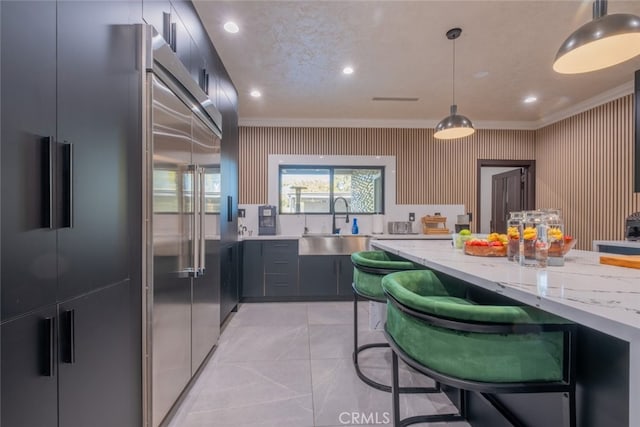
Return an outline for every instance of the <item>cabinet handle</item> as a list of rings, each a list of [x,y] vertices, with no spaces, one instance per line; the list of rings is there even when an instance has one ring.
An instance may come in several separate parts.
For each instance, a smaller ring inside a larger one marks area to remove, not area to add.
[[[232,217],[232,196],[228,195],[230,196],[227,196],[227,222],[232,222],[233,218]]]
[[[42,376],[53,377],[55,374],[55,318],[49,317],[44,319],[44,334],[45,342],[44,347]]]
[[[171,14],[166,12],[163,12],[163,37],[167,44],[171,46]]]
[[[75,310],[73,309],[64,312],[62,316],[63,328],[64,335],[63,339],[64,343],[62,358],[63,363],[74,364],[76,360],[75,349]]]
[[[54,153],[55,147],[54,138],[51,136],[42,138],[41,142],[42,146],[41,167],[42,172],[41,179],[41,201],[42,217],[41,226],[45,228],[54,229],[54,224],[53,218],[54,212],[54,202],[53,198],[54,194]]]
[[[175,23],[171,23],[171,28],[170,45],[173,52],[177,52],[177,24]]]
[[[62,195],[63,209],[60,228],[73,228],[73,177],[74,173],[73,168],[73,161],[74,153],[73,144],[69,143],[62,144],[62,152],[63,156],[62,161],[62,167],[63,171],[62,180]]]
[[[205,89],[204,89],[206,94],[209,95],[209,83],[210,77],[209,73],[205,71],[205,79],[204,83],[205,85]]]

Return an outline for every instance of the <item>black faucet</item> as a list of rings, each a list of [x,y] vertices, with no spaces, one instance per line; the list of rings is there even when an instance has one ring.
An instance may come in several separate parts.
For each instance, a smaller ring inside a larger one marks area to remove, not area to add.
[[[338,234],[340,230],[340,228],[336,228],[336,202],[340,199],[344,201],[345,207],[345,223],[349,223],[349,206],[347,200],[343,197],[335,197],[333,203],[332,216],[332,233],[334,234]]]

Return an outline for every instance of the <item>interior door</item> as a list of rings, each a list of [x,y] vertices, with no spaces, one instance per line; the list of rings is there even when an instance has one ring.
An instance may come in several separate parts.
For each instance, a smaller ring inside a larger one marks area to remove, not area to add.
[[[193,225],[194,204],[193,177],[191,154],[191,111],[170,89],[153,75],[151,82],[152,104],[152,138],[153,168],[152,189],[153,233],[153,301],[151,334],[152,346],[152,388],[153,426],[159,425],[191,377],[191,285],[194,263],[194,245],[195,231]]]
[[[498,174],[492,176],[492,209],[491,232],[506,233],[506,223],[509,212],[516,211],[522,211],[525,207],[525,187],[526,173],[524,168],[520,168]]]
[[[220,279],[217,266],[219,262],[219,238],[220,166],[220,139],[199,119],[193,116],[192,121],[193,154],[192,161],[196,165],[199,184],[197,217],[202,231],[197,237],[200,245],[200,272],[192,283],[192,372],[196,371],[206,356],[216,343],[220,332]]]

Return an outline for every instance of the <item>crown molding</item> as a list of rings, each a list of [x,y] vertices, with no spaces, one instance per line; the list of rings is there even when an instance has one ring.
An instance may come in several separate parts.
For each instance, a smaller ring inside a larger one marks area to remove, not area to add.
[[[278,118],[239,118],[239,126],[250,127],[305,127],[328,128],[395,128],[418,129],[434,129],[438,122],[437,120],[414,120],[392,119],[330,119],[326,118],[310,119]],[[483,121],[474,121],[474,127],[477,129],[517,129],[536,130],[535,122]]]
[[[419,129],[434,129],[438,122],[437,120],[370,119],[319,118],[300,119],[296,118],[249,118],[239,118],[239,126],[250,127],[305,127],[328,128],[396,128]],[[536,130],[619,98],[634,93],[634,82],[632,78],[627,82],[593,97],[535,121],[474,121],[474,128],[479,129]]]
[[[632,79],[627,82],[593,97],[562,110],[544,117],[536,122],[536,129],[539,129],[594,108],[620,98],[634,93],[634,80]]]

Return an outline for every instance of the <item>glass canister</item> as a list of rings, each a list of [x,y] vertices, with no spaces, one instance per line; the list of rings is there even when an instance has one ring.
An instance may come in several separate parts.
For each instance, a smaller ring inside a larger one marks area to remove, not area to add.
[[[507,222],[507,254],[508,260],[519,262],[520,252],[519,245],[520,247],[520,236],[522,232],[524,212],[520,211],[515,212],[510,212],[510,216]]]
[[[546,267],[548,252],[548,245],[546,219],[546,213],[539,211],[525,211],[522,227],[522,232],[520,235],[520,265],[529,266],[539,266]]]
[[[547,233],[549,246],[548,253],[548,265],[553,266],[564,266],[564,242],[565,244],[564,233],[565,229],[563,220],[559,210],[553,209],[546,210]]]

